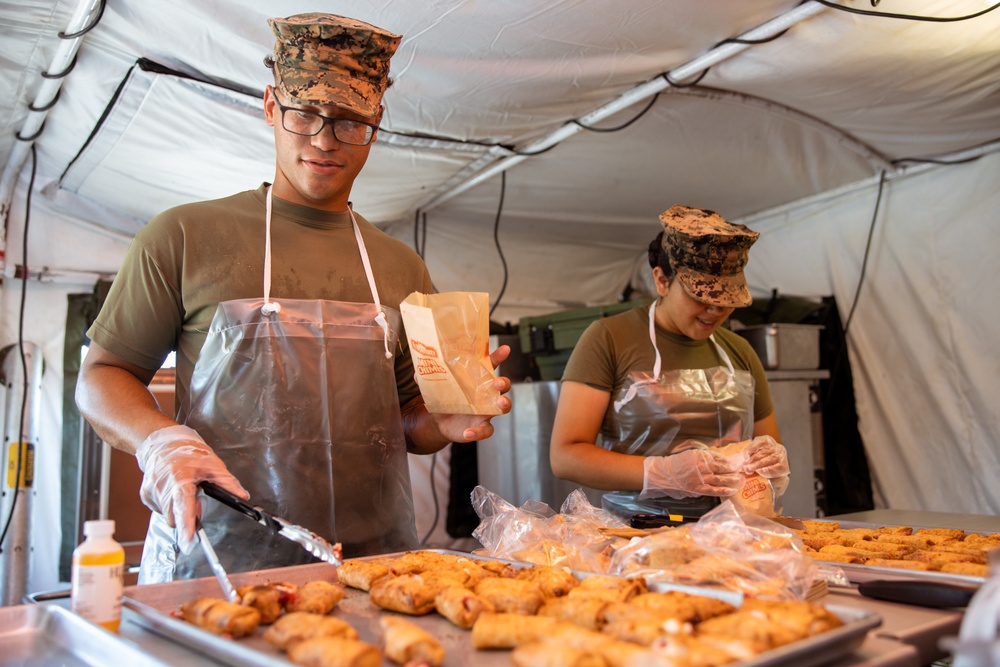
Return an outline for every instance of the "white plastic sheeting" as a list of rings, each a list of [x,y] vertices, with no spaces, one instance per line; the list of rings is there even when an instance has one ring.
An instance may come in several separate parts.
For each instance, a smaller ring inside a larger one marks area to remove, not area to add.
[[[1000,512],[1000,491],[996,484],[1000,372],[992,339],[1000,327],[996,306],[1000,154],[1000,10],[965,21],[931,22],[865,16],[797,0],[666,2],[659,0],[496,0],[282,2],[113,0],[89,33],[35,144],[38,162],[29,218],[25,209],[31,158],[12,167],[19,179],[10,201],[1,202],[6,230],[0,303],[0,347],[17,340],[21,282],[11,276],[24,263],[40,278],[27,284],[24,335],[42,347],[46,358],[44,439],[55,453],[60,439],[62,343],[66,293],[90,291],[96,278],[113,276],[133,232],[165,206],[255,187],[272,174],[273,149],[258,97],[270,77],[260,62],[272,44],[266,17],[318,10],[348,14],[402,33],[382,131],[353,194],[356,207],[377,225],[423,250],[438,290],[487,290],[498,303],[493,318],[502,322],[565,308],[614,302],[630,280],[639,287],[646,244],[658,230],[657,215],[675,202],[710,208],[761,231],[748,272],[755,294],[835,295],[846,321],[861,273],[881,168],[888,171],[864,279],[849,331],[860,426],[884,503],[889,507],[984,513]],[[0,164],[6,167],[42,80],[77,4],[58,0],[0,1]],[[954,18],[990,9],[982,0],[841,0],[858,10]],[[56,525],[60,475],[49,467],[58,456],[39,454],[39,525]],[[54,584],[57,536],[45,535],[31,590]],[[593,124],[613,132],[582,131],[569,123],[624,99],[621,110]],[[724,42],[777,22],[788,30],[762,45]],[[945,159],[982,145],[981,159],[957,165],[922,166],[905,158]],[[664,87],[664,72],[678,85],[695,82],[698,62],[713,63],[695,87],[666,87],[654,100],[640,91]],[[552,149],[534,156],[511,157],[556,135],[563,139]],[[426,229],[414,227],[426,205]]]

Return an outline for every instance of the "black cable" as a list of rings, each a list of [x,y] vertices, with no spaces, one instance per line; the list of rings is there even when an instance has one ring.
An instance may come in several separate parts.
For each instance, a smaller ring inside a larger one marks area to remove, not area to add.
[[[58,35],[61,39],[73,39],[82,36],[97,26],[101,19],[106,8],[106,0],[101,0],[99,7],[99,11],[92,22],[77,32],[68,34],[63,32],[59,32]]]
[[[873,11],[859,9],[838,4],[829,0],[814,0],[815,2],[831,8],[850,13],[867,16],[929,22],[954,22],[973,19],[993,11],[1000,7],[1000,3],[994,4],[981,11],[962,16],[952,17],[937,17]]]
[[[865,274],[878,213],[883,193],[884,185],[887,173],[883,170],[880,174],[879,187],[869,231],[859,279],[852,305],[849,314],[842,327],[842,343],[839,347],[836,358],[830,371],[829,383],[823,403],[821,414],[827,414],[830,404],[835,393],[834,389],[836,385],[839,371],[842,363],[847,354],[848,338],[848,332],[858,301]]]
[[[437,495],[434,474],[437,461],[437,451],[432,456],[429,478],[434,508],[434,517],[431,525],[423,538],[420,542],[420,546],[426,546],[427,542],[437,525],[440,515],[440,510]]]
[[[778,39],[791,29],[787,28],[769,37],[758,39],[732,38],[728,38],[716,43],[713,48],[717,48],[728,43],[748,45],[757,45],[767,43]]]
[[[644,116],[653,106],[661,93],[656,93],[642,110],[635,116],[619,126],[608,128],[600,128],[583,124],[578,120],[571,121],[583,129],[594,132],[616,132],[626,128]]]
[[[930,158],[902,158],[891,161],[894,166],[906,163],[921,163],[943,165],[957,165],[972,162],[980,159],[983,155],[978,155],[967,158],[952,160],[945,160]]]
[[[489,315],[492,317],[494,311],[501,301],[506,289],[508,281],[508,267],[499,240],[498,234],[501,215],[505,198],[506,180],[506,171],[501,171],[501,188],[494,226],[494,242],[503,267],[503,281],[501,289],[494,304],[489,311]]]
[[[686,83],[682,83],[676,82],[670,78],[668,71],[661,74],[662,78],[674,88],[689,88],[697,85],[707,74],[710,68],[706,68],[700,72],[700,73],[693,81]]]
[[[878,191],[872,218],[870,225],[859,278],[853,302],[843,328],[845,337],[846,338],[857,306],[861,289],[864,282],[872,241],[884,188],[886,177],[886,170],[881,170]]]
[[[27,410],[27,400],[30,389],[26,357],[24,351],[24,320],[26,301],[27,282],[29,274],[28,263],[28,235],[30,219],[31,198],[37,171],[37,152],[33,143],[31,147],[32,165],[25,205],[25,218],[22,245],[22,260],[23,264],[21,280],[22,284],[18,326],[18,342],[23,378],[23,392],[18,429],[17,452],[14,481],[14,489],[10,510],[0,537],[0,553],[2,553],[6,537],[12,522],[21,488],[22,457],[24,437],[23,429]]]
[[[414,225],[414,249],[423,260],[424,258],[419,238],[420,218],[421,210],[417,209],[415,212]]]

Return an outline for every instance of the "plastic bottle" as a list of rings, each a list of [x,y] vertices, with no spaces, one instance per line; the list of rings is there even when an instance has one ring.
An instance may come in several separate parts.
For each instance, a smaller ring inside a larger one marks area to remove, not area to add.
[[[112,520],[94,520],[84,522],[85,540],[73,551],[71,582],[71,608],[73,612],[113,632],[117,632],[120,625],[124,567],[124,549],[113,537],[116,523]]]

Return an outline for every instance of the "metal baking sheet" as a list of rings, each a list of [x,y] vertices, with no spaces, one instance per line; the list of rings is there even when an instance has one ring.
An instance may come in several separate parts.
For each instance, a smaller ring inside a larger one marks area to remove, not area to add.
[[[878,580],[909,580],[932,581],[969,587],[977,587],[985,583],[985,577],[981,577],[929,571],[914,570],[817,560],[819,564],[838,568],[843,571],[849,582],[855,584]],[[861,528],[873,529],[883,527],[891,527],[895,524],[832,520],[824,523],[837,523],[842,529]],[[916,530],[920,528],[930,528],[934,526],[921,526],[914,525],[907,526]],[[981,531],[966,530],[966,533],[989,534]],[[823,518],[810,521],[824,522]]]
[[[167,665],[149,656],[138,647],[121,639],[116,635],[59,606],[40,604],[27,604],[0,608],[0,667],[31,665],[58,665],[62,667],[101,667],[112,664],[146,667],[167,667]]]
[[[151,631],[173,640],[232,667],[272,667],[276,665],[291,665],[278,650],[263,639],[263,628],[259,628],[254,635],[236,640],[219,637],[173,616],[183,603],[202,596],[221,597],[221,590],[214,577],[159,584],[130,587],[125,590],[125,605],[139,616],[135,621]],[[818,636],[762,654],[752,660],[732,664],[741,667],[768,667],[793,664],[797,667],[815,667],[848,655],[863,643],[869,631],[879,626],[882,619],[877,613],[846,607],[826,606],[844,622],[844,626]],[[433,614],[407,618],[435,635],[447,649],[444,667],[508,667],[510,663],[509,651],[478,651],[472,647],[468,632]],[[362,640],[381,647],[381,632],[377,619],[383,614],[393,614],[374,606],[366,592],[347,588],[345,597],[332,614],[352,623]],[[235,586],[276,581],[299,584],[318,579],[336,581],[336,568],[324,563],[230,575]]]

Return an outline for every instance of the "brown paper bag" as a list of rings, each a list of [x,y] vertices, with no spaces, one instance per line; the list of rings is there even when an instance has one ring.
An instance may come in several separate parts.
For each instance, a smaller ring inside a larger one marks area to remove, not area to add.
[[[488,295],[480,292],[452,292],[428,294],[413,292],[401,303],[400,308],[414,366],[416,379],[428,411],[432,413],[455,414],[500,415],[501,411],[495,403],[500,393],[493,385],[495,375],[489,355],[489,318]]]

